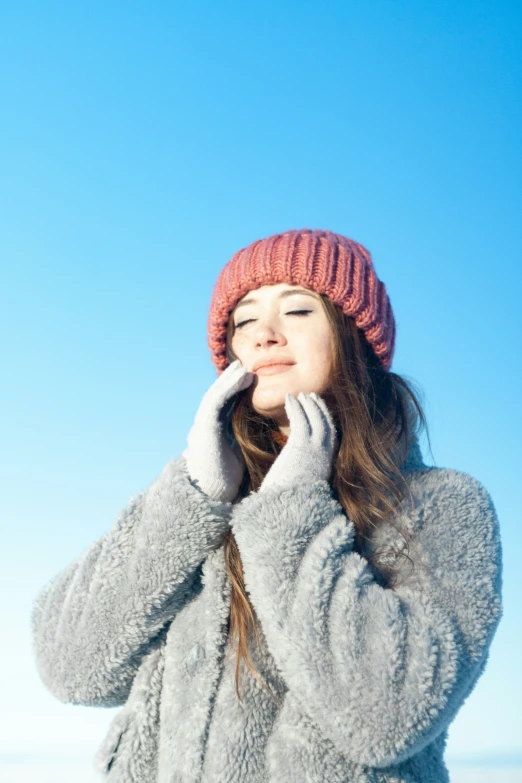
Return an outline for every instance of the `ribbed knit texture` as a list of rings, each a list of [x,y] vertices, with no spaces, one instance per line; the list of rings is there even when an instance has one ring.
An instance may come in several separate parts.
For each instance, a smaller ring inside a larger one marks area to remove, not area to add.
[[[208,344],[213,362],[220,375],[228,364],[226,353],[226,334],[229,317],[237,302],[249,291],[265,285],[284,283],[303,286],[325,295],[341,307],[344,313],[354,318],[356,324],[364,333],[383,369],[390,370],[395,344],[396,324],[385,286],[377,277],[369,251],[360,244],[341,235],[325,230],[291,230],[256,241],[235,253],[220,272],[212,294],[208,322]]]

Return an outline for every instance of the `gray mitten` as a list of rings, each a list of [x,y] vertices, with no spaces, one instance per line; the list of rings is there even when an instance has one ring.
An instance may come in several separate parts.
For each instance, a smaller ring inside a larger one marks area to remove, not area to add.
[[[189,477],[212,499],[223,502],[231,502],[237,494],[243,477],[245,466],[239,447],[233,448],[233,444],[228,442],[224,427],[222,412],[225,403],[238,392],[248,387],[256,377],[244,367],[239,360],[235,360],[223,372],[206,392],[197,411],[193,425],[187,438],[187,447],[182,454],[186,461]]]
[[[301,484],[305,485],[321,480],[329,480],[331,473],[337,438],[335,423],[324,400],[315,393],[307,394],[301,392],[297,398],[287,392],[285,399],[285,408],[290,426],[290,434],[286,443],[262,482],[259,493],[275,486],[283,488]]]

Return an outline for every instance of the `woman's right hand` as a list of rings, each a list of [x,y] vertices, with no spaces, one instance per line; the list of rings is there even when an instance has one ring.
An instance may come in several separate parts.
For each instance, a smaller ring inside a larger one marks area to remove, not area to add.
[[[227,440],[220,414],[225,403],[238,392],[248,387],[254,379],[254,374],[245,369],[238,358],[229,365],[206,392],[196,414],[193,425],[187,437],[187,447],[182,455],[185,459],[189,475],[208,496],[217,501],[231,502],[237,494],[242,480],[245,467],[239,447],[236,454]]]

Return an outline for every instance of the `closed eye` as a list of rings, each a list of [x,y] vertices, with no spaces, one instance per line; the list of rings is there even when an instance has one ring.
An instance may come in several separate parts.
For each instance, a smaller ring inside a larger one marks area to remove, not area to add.
[[[291,311],[285,314],[286,315],[294,315],[292,314],[303,316],[301,315],[306,315],[311,312],[314,312],[311,310],[299,310],[295,311]],[[235,327],[236,329],[240,328],[246,324],[256,319],[249,319],[236,324]]]

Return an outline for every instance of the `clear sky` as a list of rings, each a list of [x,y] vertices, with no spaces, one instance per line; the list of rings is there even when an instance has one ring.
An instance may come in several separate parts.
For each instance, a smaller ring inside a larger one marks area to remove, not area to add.
[[[206,343],[206,321],[212,289],[220,270],[235,251],[256,239],[291,228],[322,228],[340,232],[367,246],[389,293],[398,326],[393,370],[414,381],[422,391],[433,452],[422,439],[426,463],[468,472],[485,484],[498,509],[504,545],[504,616],[484,675],[451,727],[447,756],[456,767],[462,762],[522,764],[522,679],[515,658],[522,644],[520,571],[521,367],[521,29],[521,5],[509,2],[381,0],[273,2],[21,2],[0,8],[0,232],[2,355],[1,412],[3,644],[0,780],[22,780],[22,760],[38,765],[90,759],[115,711],[62,705],[45,690],[32,666],[28,613],[37,590],[106,531],[132,495],[148,486],[171,456],[181,453],[200,399],[216,376]]]

